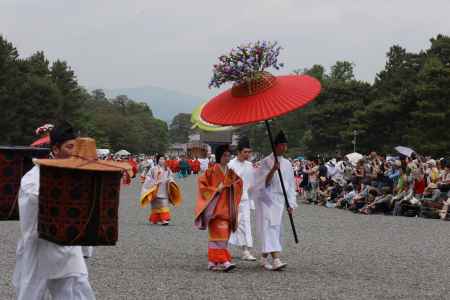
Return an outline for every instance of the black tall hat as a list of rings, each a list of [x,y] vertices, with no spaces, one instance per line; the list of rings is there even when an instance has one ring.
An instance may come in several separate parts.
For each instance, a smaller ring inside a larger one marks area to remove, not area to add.
[[[238,151],[241,151],[245,148],[251,148],[249,139],[247,138],[249,137],[244,136],[240,138],[237,146]]]
[[[70,140],[77,138],[77,136],[74,129],[71,124],[66,121],[62,121],[62,122],[55,126],[50,132],[50,142],[52,146],[60,144],[62,144],[67,141]]]
[[[216,163],[220,163],[222,157],[225,152],[230,152],[229,147],[229,145],[225,144],[227,145],[221,145],[216,148],[215,153],[215,159]]]
[[[280,131],[275,138],[274,143],[275,145],[282,144],[287,144],[288,142],[287,138],[283,131],[281,129]]]

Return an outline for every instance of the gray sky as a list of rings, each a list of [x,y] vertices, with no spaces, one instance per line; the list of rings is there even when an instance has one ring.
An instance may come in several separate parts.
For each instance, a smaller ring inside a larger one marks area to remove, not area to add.
[[[372,81],[376,73],[384,67],[386,53],[391,45],[398,44],[413,52],[429,47],[429,39],[439,33],[450,34],[450,0],[336,0],[332,1],[276,0],[164,0],[160,1],[146,0],[0,0],[0,32],[17,47],[22,56],[28,56],[38,50],[44,50],[50,61],[59,58],[67,61],[77,73],[80,83],[88,87],[118,88],[150,85],[173,89],[201,97],[205,97],[218,91],[209,91],[207,87],[212,67],[218,56],[238,44],[259,39],[276,40],[285,48],[279,58],[287,64],[281,73],[290,73],[293,69],[307,67],[318,62],[328,68],[337,60],[348,60],[356,63],[356,74],[359,79]]]

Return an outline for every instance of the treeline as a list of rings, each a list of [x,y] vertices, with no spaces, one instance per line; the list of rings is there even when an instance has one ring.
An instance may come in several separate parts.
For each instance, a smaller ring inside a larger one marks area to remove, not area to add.
[[[154,117],[148,104],[135,102],[123,95],[109,100],[101,90],[96,90],[90,93],[78,84],[76,75],[66,62],[58,60],[50,64],[43,52],[38,52],[27,58],[20,58],[17,49],[0,34],[0,144],[19,145],[28,145],[38,138],[33,134],[36,128],[46,123],[57,123],[61,120],[67,120],[80,130],[81,135],[92,137],[96,139],[98,148],[109,148],[114,150],[125,149],[134,153],[145,153],[162,152],[166,150],[168,142],[168,129],[166,123]]]
[[[357,80],[354,75],[354,64],[344,61],[339,61],[327,72],[323,66],[317,65],[295,72],[314,76],[321,81],[323,88],[319,97],[304,109],[293,112],[274,121],[275,128],[284,128],[290,140],[291,155],[304,154],[310,157],[319,154],[325,156],[335,155],[335,151],[345,154],[353,151],[354,130],[356,130],[357,151],[364,153],[373,150],[386,154],[394,153],[393,148],[398,145],[410,146],[420,153],[437,157],[448,156],[450,151],[450,36],[439,35],[431,40],[431,47],[418,53],[409,52],[399,46],[392,46],[387,54],[387,61],[384,69],[377,74],[373,84]],[[264,125],[253,125],[241,129],[242,133],[249,135],[256,150],[264,152],[270,151]]]

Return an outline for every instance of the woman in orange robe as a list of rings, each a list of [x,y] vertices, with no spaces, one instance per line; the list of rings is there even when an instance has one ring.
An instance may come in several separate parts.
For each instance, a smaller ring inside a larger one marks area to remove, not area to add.
[[[195,212],[195,225],[201,230],[208,228],[209,233],[208,244],[208,270],[221,270],[227,272],[235,268],[235,265],[231,263],[231,256],[228,250],[228,241],[231,233],[237,230],[238,211],[239,203],[242,195],[243,183],[240,177],[232,170],[227,167],[231,154],[229,149],[227,145],[218,147],[215,154],[217,162],[202,175],[198,180],[199,189]]]

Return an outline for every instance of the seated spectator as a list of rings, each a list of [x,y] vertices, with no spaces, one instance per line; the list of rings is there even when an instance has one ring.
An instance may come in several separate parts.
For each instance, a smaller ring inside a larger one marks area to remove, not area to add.
[[[321,176],[320,179],[319,187],[318,191],[317,204],[320,205],[324,206],[331,196],[331,188],[333,187],[330,188],[328,180],[325,177]]]
[[[414,181],[414,192],[417,197],[421,198],[425,190],[426,184],[426,180],[425,175],[422,170],[418,168],[418,169],[415,170]]]
[[[380,213],[386,213],[390,212],[391,208],[391,203],[393,195],[392,194],[392,189],[389,187],[383,187],[382,190],[382,194],[376,197],[374,201],[367,206],[367,209],[365,213],[369,214]]]
[[[361,184],[357,186],[357,192],[354,198],[352,203],[348,209],[354,212],[358,212],[366,204],[369,193],[369,187],[362,184]]]
[[[336,207],[339,208],[348,208],[353,203],[353,199],[356,195],[356,191],[354,189],[352,185],[347,185],[344,190],[344,191],[343,195],[336,200]]]
[[[445,193],[449,191],[450,191],[450,162],[449,162],[445,160],[442,161],[443,169],[441,173],[440,179],[438,183],[438,187],[440,190],[440,191]]]
[[[395,216],[402,216],[403,214],[403,205],[409,205],[420,206],[420,201],[414,197],[414,191],[413,187],[407,184],[406,184],[404,188],[404,190],[403,197],[400,198],[395,202],[393,214]]]
[[[437,169],[436,162],[434,159],[431,159],[427,161],[427,168],[426,170],[428,178],[428,182],[437,183],[439,179],[439,170]]]
[[[443,202],[443,206],[441,211],[439,212],[439,216],[440,216],[442,220],[450,220],[450,190],[447,194],[447,200]]]
[[[423,196],[422,201],[428,201],[435,202],[439,201],[439,199],[441,195],[441,191],[438,189],[437,184],[436,184],[432,182],[432,183],[429,184],[425,190]]]

